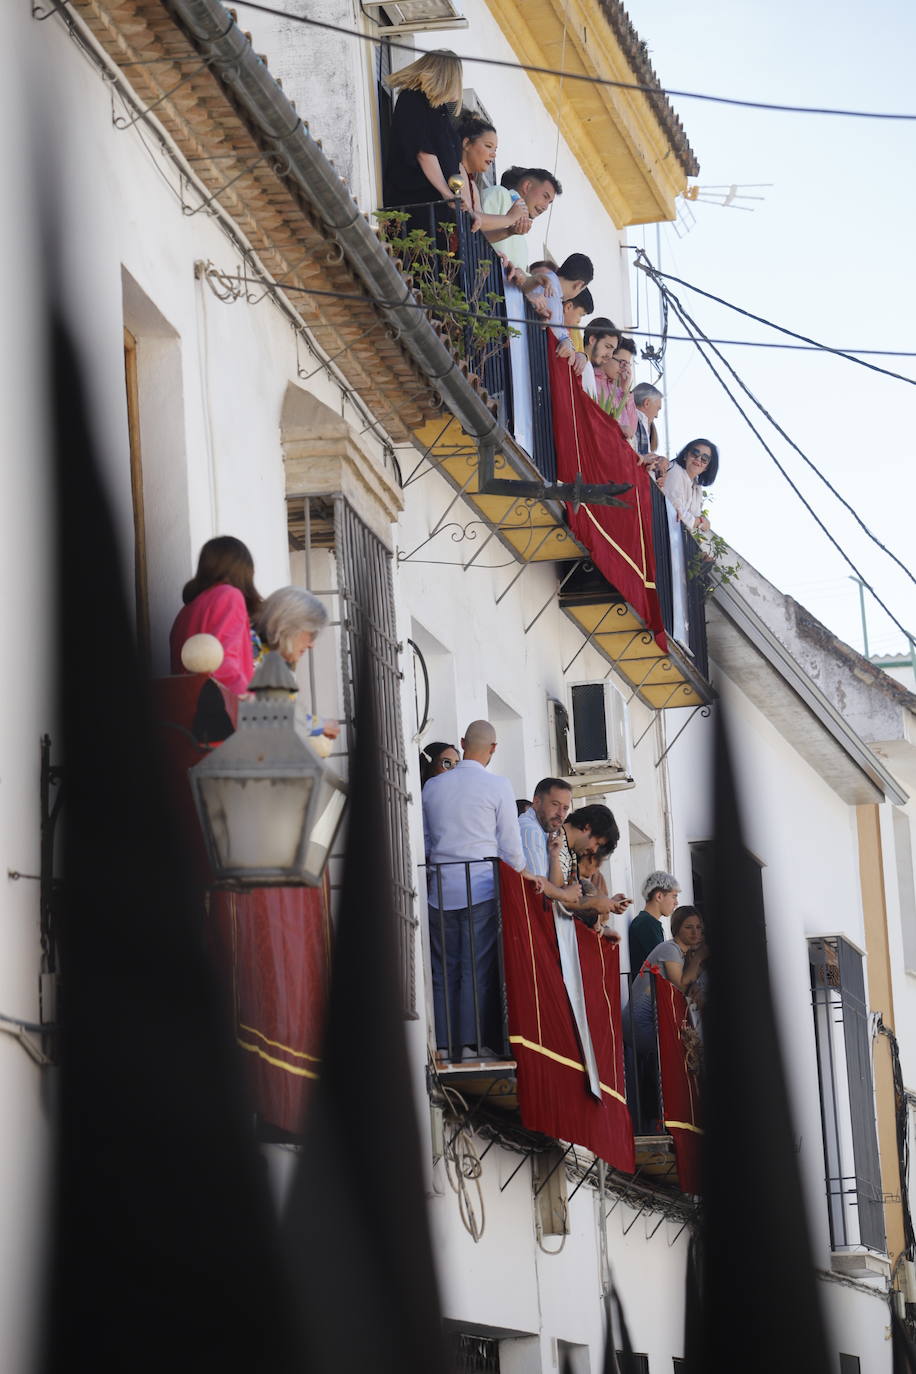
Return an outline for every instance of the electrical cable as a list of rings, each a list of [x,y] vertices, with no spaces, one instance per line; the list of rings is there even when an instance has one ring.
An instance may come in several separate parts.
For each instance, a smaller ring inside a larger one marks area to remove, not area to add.
[[[818,515],[766,441],[705,352],[700,341],[704,337],[698,329],[694,342],[703,360],[784,478],[829,541],[908,641],[913,638],[862,574],[849,556]],[[669,292],[670,303],[685,329],[690,330],[689,318],[683,313],[677,299]]]
[[[486,1215],[481,1182],[483,1165],[469,1124],[470,1110],[467,1102],[460,1092],[442,1082],[431,1055],[429,1055],[433,1075],[457,1122],[456,1127],[444,1143],[443,1160],[449,1185],[458,1198],[459,1213],[462,1223],[475,1243],[479,1243],[485,1231]],[[472,1196],[469,1184],[474,1184],[476,1198]]]
[[[236,274],[221,274],[241,285],[254,284],[272,289],[344,300],[356,304],[373,304],[381,308],[412,308],[436,315],[445,315],[461,318],[470,317],[481,323],[503,323],[511,325],[525,325],[533,323],[529,318],[492,314],[467,308],[437,304],[433,306],[417,300],[391,300],[381,297],[322,289],[278,281],[268,281]],[[857,361],[856,355],[873,355],[916,358],[916,352],[854,348],[844,350],[812,341],[803,345],[790,345],[761,341],[726,339],[709,339],[710,344],[801,351],[824,352]],[[622,326],[622,332],[636,337],[659,338],[659,331],[635,330]],[[915,385],[914,379],[879,368],[874,368],[885,375]],[[694,342],[692,335],[676,336],[669,333],[667,337],[671,342]],[[665,338],[663,322],[661,338]]]
[[[788,344],[761,340],[711,339],[710,343],[721,345],[788,351],[826,352],[830,354],[848,357],[851,362],[858,359],[852,355],[916,358],[916,351],[862,348],[838,348],[814,343],[810,344]],[[633,328],[628,328],[623,331],[634,337],[658,338],[658,332]],[[911,383],[916,380],[893,372],[884,372],[889,377]],[[673,342],[693,342],[689,337],[669,334],[668,339]]]
[[[878,534],[873,533],[856,509],[841,493],[837,491],[834,485],[821,471],[809,456],[799,448],[797,442],[789,436],[777,420],[773,419],[768,410],[758,399],[735,370],[723,354],[715,346],[712,340],[707,338],[693,318],[684,311],[684,319],[690,322],[700,336],[710,347],[721,362],[726,367],[749,400],[753,401],[758,410],[776,431],[798,455],[821,481],[828,490],[851,516],[860,528],[876,546],[893,561],[916,586],[916,577],[897,554],[879,539]],[[676,295],[672,295],[672,301],[678,305],[682,304],[677,299]],[[648,268],[643,268],[643,271],[648,271]],[[663,290],[667,291],[666,286]]]
[[[672,97],[763,111],[907,122],[916,122],[916,113],[853,110],[842,108],[794,105],[743,99],[633,82],[627,82],[502,59],[464,54],[455,54],[461,62],[525,72],[609,88],[636,91],[652,96]],[[411,45],[385,37],[384,30],[378,35],[366,34],[354,29],[309,17],[295,14],[252,0],[239,0],[246,8],[297,23],[354,38],[373,44],[388,43],[391,48],[407,52],[416,57],[416,49]]]
[[[844,357],[853,362],[868,369],[915,386],[916,379],[884,369],[874,364],[863,362],[861,358],[853,355],[866,353],[905,357],[916,356],[912,353],[891,351],[858,349],[846,350],[831,347],[757,315],[680,278],[653,268],[654,274],[659,278],[674,282],[711,300],[747,318],[802,342],[811,348]],[[635,248],[637,263],[640,256],[645,257],[645,249]],[[731,341],[717,341],[726,343]]]
[[[664,275],[655,271],[648,259],[642,254],[641,270],[656,279],[656,284],[665,295],[670,295],[672,303],[683,311],[682,319],[687,321],[721,361],[741,389],[785,441],[803,460],[853,518],[869,539],[896,564],[916,586],[916,577],[908,566],[873,533],[850,502],[844,497],[780,425],[751,391],[728,360],[704,334],[676,297],[661,285],[660,278]]]

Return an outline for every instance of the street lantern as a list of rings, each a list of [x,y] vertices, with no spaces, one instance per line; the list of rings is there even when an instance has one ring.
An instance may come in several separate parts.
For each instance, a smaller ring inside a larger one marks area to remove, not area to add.
[[[344,811],[347,793],[342,783],[294,729],[295,676],[278,652],[266,653],[250,684],[254,699],[240,702],[236,732],[188,772],[211,863],[219,881],[259,886],[319,884]]]

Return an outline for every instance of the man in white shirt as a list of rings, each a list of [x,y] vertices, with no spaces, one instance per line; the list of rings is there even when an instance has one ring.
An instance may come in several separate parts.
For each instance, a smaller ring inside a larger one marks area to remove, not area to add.
[[[422,795],[426,855],[428,867],[429,923],[437,1044],[453,1058],[493,1057],[492,1045],[502,1041],[495,858],[527,876],[514,794],[510,780],[485,771],[497,746],[495,729],[488,721],[473,721],[461,742],[464,759],[452,770],[428,781]]]

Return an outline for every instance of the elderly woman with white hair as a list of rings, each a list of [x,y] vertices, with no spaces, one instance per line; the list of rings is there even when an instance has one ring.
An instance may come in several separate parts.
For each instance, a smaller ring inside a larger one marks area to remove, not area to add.
[[[263,601],[255,619],[254,627],[265,648],[278,651],[291,667],[295,668],[304,653],[311,649],[319,633],[328,622],[327,610],[316,596],[303,589],[289,586],[278,589]],[[299,708],[297,700],[296,724],[302,733],[312,737],[324,736],[334,740],[339,734],[340,726],[336,720],[318,718]]]

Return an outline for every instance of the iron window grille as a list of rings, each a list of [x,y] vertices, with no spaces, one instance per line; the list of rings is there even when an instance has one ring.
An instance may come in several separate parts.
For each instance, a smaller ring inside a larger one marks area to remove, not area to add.
[[[649,1359],[648,1354],[634,1352],[629,1358],[624,1351],[619,1350],[616,1352],[618,1366],[622,1374],[650,1374]]]
[[[453,1363],[454,1374],[499,1374],[500,1365],[499,1350],[499,1343],[497,1339],[460,1332],[452,1335]]]
[[[834,1251],[862,1247],[882,1253],[885,1249],[883,1203],[876,1126],[869,1029],[862,955],[842,937],[809,940],[809,958],[818,1070],[831,1246]]]
[[[290,498],[288,509],[291,550],[306,552],[306,583],[315,594],[337,599],[341,662],[341,685],[348,752],[353,746],[357,698],[362,689],[372,694],[377,734],[376,743],[382,769],[385,810],[381,819],[386,835],[393,900],[398,920],[403,1007],[406,1017],[417,1018],[415,953],[417,920],[409,850],[407,769],[402,728],[400,646],[397,637],[391,553],[339,494],[325,497],[311,496]],[[311,555],[318,549],[332,554],[333,580],[329,587],[311,586]],[[367,666],[366,682],[359,681],[363,661]]]

